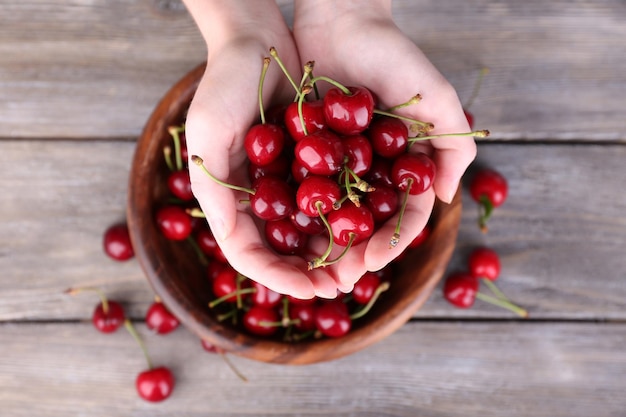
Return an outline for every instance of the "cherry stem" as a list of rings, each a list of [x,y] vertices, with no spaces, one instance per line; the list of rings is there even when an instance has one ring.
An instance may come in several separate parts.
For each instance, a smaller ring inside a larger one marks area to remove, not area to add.
[[[388,290],[390,286],[389,282],[384,281],[375,289],[374,293],[368,302],[363,308],[355,312],[349,317],[353,320],[357,319],[363,316],[369,312],[379,297],[381,293]]]
[[[198,256],[200,263],[204,266],[208,266],[209,262],[203,251],[201,249],[193,237],[187,237],[187,240],[190,245]]]
[[[402,108],[407,107],[411,105],[419,103],[422,99],[422,97],[420,94],[416,94],[407,101],[403,103],[396,105],[392,107],[387,110],[388,112],[392,112]]]
[[[297,108],[300,122],[303,130],[303,134],[307,137],[308,133],[305,122],[302,109],[304,100],[306,95],[310,90],[306,92],[305,93],[305,89],[301,90],[301,94],[297,97]]]
[[[482,282],[493,292],[496,297],[502,300],[506,301],[510,301],[508,297],[497,287],[493,281],[487,278],[481,278]]]
[[[494,208],[493,204],[490,200],[486,195],[481,195],[479,198],[479,215],[478,224],[480,229],[482,233],[487,233],[488,231],[487,223],[492,214]]]
[[[165,146],[163,149],[164,158],[167,166],[170,171],[175,171],[175,168],[171,158],[171,155],[172,151],[170,146]]]
[[[225,301],[234,296],[237,297],[241,295],[248,294],[256,292],[256,288],[250,287],[252,288],[237,289],[216,299],[209,302],[208,307],[213,308],[217,305]]]
[[[389,243],[389,249],[395,248],[399,242],[400,238],[400,232],[401,224],[405,211],[408,202],[408,198],[410,194],[410,190],[414,181],[413,178],[408,178],[406,191],[403,200],[395,230]]]
[[[327,256],[323,259],[318,260],[320,261],[314,260],[315,264],[316,262],[316,267],[325,267],[336,263],[340,261],[348,252],[353,244],[356,237],[355,233],[351,232],[349,235],[349,239],[348,243],[341,253],[333,260],[326,260]],[[333,241],[332,234],[329,240]]]
[[[319,267],[324,263],[330,254],[333,247],[334,241],[332,233],[332,229],[325,216],[322,210],[323,201],[317,201],[315,204],[319,216],[326,228],[329,234],[329,243],[327,248],[325,252],[319,257],[313,260],[308,262],[308,269],[309,271]]]
[[[292,319],[286,318],[286,320],[284,319],[280,321],[272,322],[274,321],[261,321],[258,323],[260,326],[267,327],[288,327],[295,324],[298,324],[302,321],[299,319]]]
[[[454,133],[434,135],[422,136],[413,137],[408,139],[409,146],[416,142],[421,141],[446,137],[466,137],[468,136],[473,137],[484,138],[489,136],[490,132],[487,130],[480,130],[478,131],[469,132],[461,133]]]
[[[231,317],[233,317],[233,322],[236,322],[236,314],[238,311],[238,309],[237,308],[233,308],[233,309],[226,313],[221,314],[216,317],[216,320],[217,318],[218,322],[221,322]]]
[[[225,187],[235,190],[244,192],[253,195],[255,194],[255,190],[227,183],[221,180],[216,177],[211,173],[209,171],[206,167],[202,158],[196,155],[192,155],[191,159],[193,163],[201,167],[207,176],[217,183]]]
[[[314,87],[317,81],[323,81],[327,82],[341,90],[345,95],[351,96],[352,92],[345,86],[337,81],[330,78],[326,76],[317,76],[319,77],[312,78],[309,82],[308,84]]]
[[[410,122],[416,125],[420,126],[422,131],[428,131],[433,130],[434,126],[431,122],[426,122],[412,118],[394,113],[378,109],[374,109],[374,113],[379,115],[396,118],[402,120]]]
[[[259,107],[261,123],[264,124],[266,123],[263,102],[263,87],[266,76],[270,63],[270,58],[266,56],[263,60],[263,64],[260,79],[259,78],[258,95]]]
[[[271,47],[270,50],[270,54],[275,60],[296,92],[297,96],[301,95],[300,94],[300,90],[299,88],[281,60],[275,47]]]
[[[311,78],[312,71],[314,66],[314,61],[308,61],[303,67],[303,75],[300,82],[299,87],[299,91],[300,89],[301,91],[304,86],[307,79]]]
[[[176,164],[176,170],[181,171],[183,167],[181,148],[180,134],[184,129],[184,127],[169,126],[168,131],[171,136],[172,136],[174,144],[174,153]]]
[[[70,288],[64,291],[65,293],[71,295],[75,295],[81,292],[86,291],[91,291],[96,293],[99,297],[101,301],[103,313],[108,315],[109,309],[109,305],[108,300],[105,294],[101,289],[94,287],[83,287],[79,288]]]
[[[153,365],[151,361],[145,344],[130,320],[125,318],[124,325],[126,329],[139,345],[143,353],[148,365],[148,369],[153,369]]]
[[[206,216],[204,212],[199,208],[197,207],[192,208],[186,209],[187,215],[188,213],[191,217],[198,218],[206,218]]]
[[[234,364],[230,360],[228,356],[225,352],[220,349],[218,353],[222,358],[227,365],[242,381],[247,382],[248,382],[248,380]]]
[[[491,304],[497,306],[507,309],[512,312],[523,318],[528,318],[528,312],[523,308],[518,306],[507,300],[504,300],[484,294],[480,292],[476,292],[476,298]]]
[[[479,73],[477,78],[472,92],[469,99],[467,101],[463,106],[467,111],[473,103],[477,96],[483,81],[485,75],[489,73],[489,68],[487,67],[483,67]]]

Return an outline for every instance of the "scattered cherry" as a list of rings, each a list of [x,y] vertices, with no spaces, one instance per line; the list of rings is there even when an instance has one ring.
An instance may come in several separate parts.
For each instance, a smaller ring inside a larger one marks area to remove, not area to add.
[[[443,289],[443,293],[446,300],[457,307],[462,308],[469,308],[474,304],[479,285],[479,281],[468,273],[456,272],[449,275],[445,281]]]
[[[116,331],[125,321],[125,311],[121,304],[116,301],[108,299],[104,293],[104,292],[97,288],[91,287],[83,287],[79,288],[70,288],[65,291],[66,294],[75,295],[81,292],[88,291],[96,292],[100,299],[100,303],[97,304],[92,314],[92,324],[97,330],[103,333],[111,333]]]
[[[487,223],[493,213],[493,209],[500,206],[506,201],[508,193],[508,184],[506,178],[498,172],[492,169],[482,169],[475,173],[470,184],[469,190],[472,197],[479,205],[481,211],[479,217],[478,223],[480,228],[484,233],[488,231]]]
[[[468,261],[470,274],[477,279],[484,278],[493,281],[497,280],[500,274],[501,266],[499,256],[493,249],[485,247],[479,247],[474,249],[470,255]]]
[[[103,238],[103,244],[104,252],[111,258],[117,261],[124,261],[134,257],[134,252],[127,224],[123,223],[111,225],[105,232]]]
[[[145,318],[146,326],[151,330],[158,334],[164,335],[170,333],[179,327],[180,322],[167,308],[158,298],[152,303],[147,311]]]
[[[166,367],[161,366],[143,371],[136,377],[136,388],[140,397],[149,402],[161,402],[170,396],[173,390],[175,383],[174,377],[171,371]]]

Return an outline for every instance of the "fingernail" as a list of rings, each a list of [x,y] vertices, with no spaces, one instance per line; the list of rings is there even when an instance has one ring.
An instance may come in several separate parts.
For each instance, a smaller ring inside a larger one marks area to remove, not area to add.
[[[227,238],[225,226],[223,221],[219,218],[209,218],[208,221],[209,224],[214,236],[219,240],[223,241]]]

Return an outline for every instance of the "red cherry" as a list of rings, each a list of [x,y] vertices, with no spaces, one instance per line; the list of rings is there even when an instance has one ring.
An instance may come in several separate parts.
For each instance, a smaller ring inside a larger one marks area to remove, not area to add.
[[[103,238],[103,244],[104,252],[111,258],[117,261],[124,261],[134,257],[134,252],[130,238],[128,227],[126,224],[116,224],[109,227],[105,232]]]
[[[288,311],[290,320],[293,320],[293,325],[297,330],[306,332],[315,329],[315,302],[307,304],[290,303]]]
[[[276,324],[279,320],[279,316],[276,310],[272,308],[267,308],[256,305],[253,305],[249,310],[244,313],[243,318],[243,324],[248,331],[256,335],[265,336],[269,336],[273,334],[278,330],[278,326]]]
[[[372,236],[374,229],[374,219],[371,212],[365,206],[357,207],[355,204],[345,203],[337,210],[330,212],[327,220],[331,227],[333,234],[333,239],[336,244],[346,247],[352,239],[352,245],[356,245]]]
[[[373,117],[374,105],[374,100],[370,91],[363,87],[348,87],[350,94],[346,94],[338,88],[333,87],[329,89],[324,98],[324,114],[327,125],[333,130],[344,135],[354,135],[363,132],[369,125]]]
[[[326,228],[320,217],[312,217],[307,215],[303,211],[298,208],[290,215],[290,219],[296,228],[301,231],[309,235],[316,235],[324,232]]]
[[[166,307],[161,301],[154,301],[146,313],[145,319],[146,325],[150,330],[154,331],[158,334],[167,334],[175,330],[180,325],[179,321]]]
[[[397,118],[383,116],[373,120],[367,131],[367,135],[371,142],[373,150],[379,155],[388,158],[394,158],[406,152],[407,150],[409,132],[407,127],[403,121]]]
[[[479,285],[479,281],[468,273],[458,272],[448,276],[444,284],[443,290],[443,294],[446,300],[457,307],[462,308],[470,308],[474,303]]]
[[[431,158],[423,153],[406,153],[396,158],[392,166],[391,173],[391,177],[394,184],[402,191],[408,191],[409,194],[416,195],[423,193],[431,187],[435,177],[436,169],[435,165]]]
[[[265,236],[268,243],[274,250],[283,255],[297,255],[302,254],[305,249],[308,242],[308,234],[298,229],[290,218],[273,221],[269,221],[265,223]]]
[[[171,193],[178,198],[184,201],[190,201],[194,199],[194,196],[191,187],[191,183],[188,169],[183,169],[181,170],[175,171],[169,174],[167,182],[168,186]]]
[[[279,220],[288,217],[295,208],[296,205],[293,196],[293,190],[286,182],[277,178],[269,176],[259,178],[255,181],[252,188],[256,191],[250,197],[250,205],[254,214],[261,219],[268,221]]]
[[[158,227],[167,239],[174,240],[184,240],[189,236],[192,230],[192,223],[190,217],[182,207],[176,206],[166,206],[159,209],[156,214],[156,220]]]
[[[303,182],[305,178],[310,177],[308,176],[314,175],[310,171],[299,162],[297,158],[293,158],[291,165],[291,170],[292,178],[295,182],[299,184]]]
[[[323,214],[327,214],[334,209],[334,204],[341,199],[341,192],[339,187],[336,182],[327,177],[315,176],[310,176],[303,181],[297,189],[296,198],[296,202],[300,210],[308,216],[315,217],[319,215],[316,204],[320,201],[320,209]]]
[[[418,247],[427,240],[430,235],[432,231],[432,227],[430,224],[426,224],[426,225],[422,230],[413,240],[408,246],[410,248],[414,248]]]
[[[473,115],[469,111],[464,109],[464,113],[470,128],[470,130],[473,130],[474,124],[474,119]]]
[[[117,330],[125,322],[125,313],[123,308],[117,301],[107,300],[106,305],[106,310],[103,302],[99,303],[95,308],[92,315],[92,323],[96,329],[103,333],[111,333]]]
[[[378,184],[372,184],[375,189],[365,194],[364,204],[369,209],[373,216],[376,223],[382,223],[389,219],[398,211],[399,205],[399,200],[397,190],[382,184]]]
[[[252,280],[252,286],[255,290],[250,296],[251,302],[255,305],[266,308],[273,308],[279,305],[281,302],[283,295],[270,289],[262,284]]]
[[[368,303],[374,295],[377,289],[381,282],[381,278],[377,273],[373,272],[367,272],[356,282],[352,291],[352,295],[355,302],[359,303],[364,305]]]
[[[136,379],[136,389],[141,398],[150,402],[159,402],[164,400],[170,396],[174,388],[175,380],[171,371],[165,367],[157,367],[141,372]]]
[[[208,279],[212,282],[219,273],[229,266],[227,263],[222,262],[218,260],[211,260],[208,265],[207,268],[207,275]]]
[[[256,124],[249,129],[244,139],[244,145],[248,158],[253,164],[261,166],[267,165],[279,157],[283,149],[285,141],[283,130],[279,126],[268,123]]]
[[[324,115],[324,104],[322,100],[317,100],[310,102],[303,102],[301,108],[305,126],[306,128],[306,135],[303,129],[298,109],[298,103],[294,102],[290,103],[285,112],[284,124],[291,137],[297,142],[304,138],[307,134],[311,134],[324,129],[326,126]]]
[[[205,351],[212,353],[216,353],[217,354],[222,352],[222,350],[210,342],[204,339],[201,339],[201,345]]]
[[[363,178],[366,181],[371,184],[383,184],[390,187],[395,187],[391,179],[391,174],[392,160],[387,159],[376,155],[374,155],[370,169],[367,173]]]
[[[224,302],[236,302],[238,297],[234,294],[238,288],[237,284],[238,274],[234,268],[228,266],[218,273],[213,280],[212,285],[213,293],[216,298],[220,298],[232,294],[232,296],[224,300]]]
[[[219,261],[224,263],[228,262],[226,258],[218,244],[213,234],[210,229],[206,228],[202,228],[195,234],[196,241],[198,245],[202,252],[210,257],[212,257]]]
[[[346,164],[356,175],[361,176],[367,173],[371,167],[373,158],[373,152],[371,143],[365,136],[359,135],[353,135],[342,138],[345,156],[347,160]]]
[[[499,276],[501,267],[500,263],[500,259],[497,253],[492,249],[485,247],[479,247],[472,251],[468,260],[470,274],[477,279],[484,278],[493,281],[497,280]]]
[[[343,165],[344,159],[344,149],[340,138],[329,130],[322,130],[309,135],[297,142],[294,151],[295,157],[301,165],[314,174],[319,175],[333,175],[340,171]]]
[[[501,206],[506,200],[508,192],[508,187],[507,180],[497,171],[490,169],[484,169],[477,172],[474,176],[470,185],[470,192],[473,199],[478,202],[482,203],[486,199],[495,207]]]
[[[315,321],[316,329],[323,335],[329,337],[341,337],[348,333],[351,328],[352,322],[346,304],[339,300],[333,300],[322,303],[315,311]]]
[[[256,165],[251,162],[248,166],[248,175],[251,182],[253,182],[259,178],[265,176],[273,176],[282,179],[287,179],[290,172],[290,162],[286,155],[283,153],[273,161],[266,165],[262,166]]]

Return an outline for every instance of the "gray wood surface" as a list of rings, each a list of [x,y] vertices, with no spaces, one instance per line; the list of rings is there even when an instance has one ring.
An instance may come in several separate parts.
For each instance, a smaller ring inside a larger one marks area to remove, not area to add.
[[[619,0],[589,1],[393,1],[396,21],[458,89],[461,99],[468,99],[479,69],[486,66],[491,69],[472,108],[478,127],[490,128],[492,137],[480,143],[478,157],[465,180],[481,165],[502,171],[510,185],[509,201],[495,212],[486,236],[475,225],[477,210],[465,191],[463,215],[458,242],[449,270],[462,269],[469,251],[479,244],[494,247],[502,256],[501,290],[531,313],[527,321],[479,301],[469,310],[454,309],[441,298],[440,287],[411,321],[390,337],[364,351],[333,362],[309,366],[277,366],[230,357],[250,380],[245,384],[216,356],[204,352],[195,337],[183,328],[164,338],[149,333],[141,321],[153,295],[136,260],[120,264],[107,259],[102,251],[102,233],[108,225],[124,219],[128,175],[136,138],[153,108],[168,87],[205,58],[207,51],[189,15],[178,0],[0,1],[0,290],[0,415],[10,417],[103,416],[312,416],[316,415],[432,417],[463,416],[626,416],[626,353],[626,256],[626,167],[626,4]],[[179,380],[173,397],[159,405],[145,403],[136,396],[133,378],[146,365],[137,344],[123,330],[109,337],[96,333],[87,322],[96,301],[91,295],[66,296],[62,291],[76,285],[98,286],[123,303],[143,334],[155,362],[171,366]],[[278,1],[289,21],[293,9],[289,0]]]

